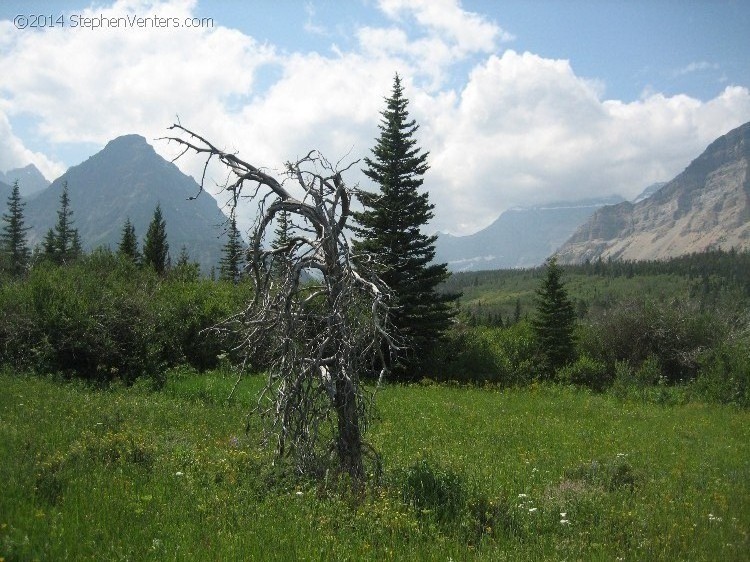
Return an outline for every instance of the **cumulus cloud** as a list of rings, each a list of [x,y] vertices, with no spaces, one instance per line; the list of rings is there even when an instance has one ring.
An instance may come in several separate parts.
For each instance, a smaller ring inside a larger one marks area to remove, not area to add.
[[[472,72],[454,107],[437,109],[443,115],[437,128],[431,131],[430,145],[434,146],[431,161],[436,196],[451,213],[437,219],[447,225],[449,215],[461,219],[448,227],[455,233],[471,232],[495,219],[499,210],[520,205],[613,194],[633,197],[649,184],[674,177],[715,138],[750,118],[750,92],[745,88],[731,86],[715,99],[705,103],[687,96],[667,97],[657,93],[631,103],[614,100],[601,100],[598,86],[575,74],[568,61],[546,59],[530,53],[521,54],[508,50],[501,56],[492,56]]]
[[[46,30],[36,33],[0,33],[0,60],[5,76],[14,76],[0,85],[0,167],[22,166],[33,160],[47,175],[61,165],[26,149],[10,128],[15,116],[30,117],[39,125],[36,134],[52,143],[106,142],[120,134],[139,133],[151,140],[162,136],[178,114],[184,124],[252,162],[280,170],[284,162],[317,148],[330,159],[348,162],[367,156],[378,131],[377,126],[395,71],[402,75],[412,115],[420,123],[419,143],[431,156],[425,186],[437,208],[430,228],[465,234],[485,226],[508,207],[614,193],[631,197],[653,181],[671,179],[714,138],[750,119],[750,93],[746,87],[730,86],[708,103],[685,96],[667,96],[654,92],[634,101],[604,100],[601,83],[578,75],[570,62],[502,49],[512,37],[495,23],[463,9],[457,0],[382,0],[378,5],[388,20],[383,26],[354,28],[352,49],[333,48],[330,53],[286,52],[227,27],[172,29]],[[194,1],[119,0],[110,6],[87,10],[85,14],[191,17],[195,12]],[[177,164],[198,178],[202,167],[198,159],[184,158]],[[156,149],[169,158],[175,155],[175,146],[152,141]],[[460,68],[469,65],[470,71],[447,85],[446,74]],[[352,170],[350,180],[372,190],[361,173]],[[212,168],[211,181],[222,182],[222,173]]]
[[[47,179],[53,180],[64,172],[65,168],[63,163],[52,160],[42,153],[28,149],[21,140],[14,133],[6,115],[0,110],[0,171],[7,171],[11,169],[23,167],[32,162]]]

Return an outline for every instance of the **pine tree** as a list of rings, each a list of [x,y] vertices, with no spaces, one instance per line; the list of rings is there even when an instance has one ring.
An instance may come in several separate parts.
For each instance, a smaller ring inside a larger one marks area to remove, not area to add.
[[[43,244],[43,252],[44,256],[59,265],[70,263],[80,257],[82,250],[80,238],[78,232],[74,227],[73,212],[71,208],[67,182],[65,181],[60,199],[60,207],[57,213],[58,219],[54,229],[50,229],[45,237]]]
[[[158,274],[162,275],[168,270],[170,262],[169,253],[169,245],[167,240],[166,225],[160,205],[157,203],[151,223],[149,225],[143,245],[143,257],[144,265],[152,267]]]
[[[219,279],[236,283],[239,281],[242,269],[243,244],[241,236],[236,223],[236,217],[232,215],[228,231],[228,239],[222,250],[222,257],[220,261]]]
[[[141,256],[138,247],[138,243],[134,226],[128,217],[123,227],[121,240],[118,247],[118,253],[129,258],[136,264],[140,262]]]
[[[276,226],[274,232],[274,240],[271,248],[276,249],[284,247],[288,245],[290,241],[292,227],[288,211],[282,210],[276,216]],[[289,257],[283,254],[279,254],[274,257],[271,265],[273,273],[278,276],[283,275],[289,261]]]
[[[420,149],[414,136],[418,129],[417,122],[410,120],[400,78],[396,74],[391,97],[386,99],[386,109],[381,113],[380,134],[372,151],[372,158],[365,158],[366,167],[362,172],[381,188],[379,193],[362,192],[359,199],[365,210],[353,214],[357,225],[353,228],[359,239],[355,244],[355,253],[372,255],[377,272],[395,294],[393,321],[409,352],[400,358],[400,365],[394,365],[394,373],[401,378],[418,377],[420,367],[451,322],[455,312],[451,304],[458,295],[437,294],[435,287],[449,277],[446,264],[433,264],[436,236],[426,236],[419,231],[433,216],[434,205],[429,203],[428,194],[419,192],[425,174],[428,169],[427,154]]]
[[[21,276],[29,264],[31,254],[26,238],[26,232],[31,228],[24,225],[23,209],[25,205],[21,198],[17,179],[7,202],[8,212],[1,217],[5,223],[0,238],[0,253],[2,257],[2,264],[5,271],[14,276]]]
[[[182,281],[197,281],[200,277],[200,264],[196,262],[192,262],[186,246],[182,245],[180,253],[175,267],[170,272],[170,277]]]
[[[281,210],[276,216],[277,223],[274,231],[275,239],[273,243],[273,248],[279,248],[288,244],[290,240],[291,230],[291,226],[289,214],[286,210]]]
[[[536,316],[532,320],[532,325],[540,349],[546,359],[549,375],[574,359],[575,349],[574,329],[575,325],[575,311],[562,280],[562,270],[554,257],[546,261],[546,274],[537,292],[536,302],[537,306]]]

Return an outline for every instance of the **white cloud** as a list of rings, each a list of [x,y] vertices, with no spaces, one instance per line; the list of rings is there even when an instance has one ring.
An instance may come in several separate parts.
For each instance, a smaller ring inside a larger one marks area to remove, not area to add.
[[[710,63],[706,61],[696,61],[690,63],[682,68],[678,69],[673,72],[673,77],[681,76],[697,72],[708,70],[718,70],[720,67],[720,65],[716,63]]]
[[[30,163],[34,164],[47,179],[52,180],[61,175],[65,168],[62,163],[52,160],[42,153],[33,151],[25,147],[23,141],[16,136],[6,115],[0,109],[0,171],[6,172],[11,169],[23,167]]]
[[[493,56],[472,71],[466,86],[451,108],[440,105],[432,112],[426,109],[425,118],[440,125],[431,129],[425,144],[432,147],[430,184],[433,197],[438,202],[436,225],[458,233],[471,232],[493,221],[503,209],[519,205],[612,194],[633,197],[651,182],[673,178],[714,139],[750,118],[750,92],[745,88],[728,88],[717,98],[706,103],[684,96],[667,97],[657,93],[632,103],[600,100],[600,89],[575,74],[567,61],[545,59],[536,55],[506,51],[501,57]]]
[[[330,159],[354,160],[368,155],[395,71],[403,76],[412,116],[418,120],[420,145],[430,152],[430,170],[425,181],[437,214],[431,228],[466,234],[486,225],[508,207],[614,193],[631,196],[653,181],[672,179],[716,137],[750,119],[750,91],[732,85],[710,102],[652,92],[635,101],[604,100],[602,83],[577,75],[568,61],[497,49],[510,38],[497,24],[465,11],[454,1],[381,0],[380,7],[391,20],[385,28],[363,27],[351,30],[358,42],[352,50],[337,49],[331,54],[292,52],[287,54],[238,31],[219,26],[204,29],[48,30],[39,33],[0,35],[0,64],[7,78],[0,85],[0,166],[15,167],[33,161],[47,174],[60,165],[26,149],[9,128],[14,116],[28,116],[40,124],[37,134],[53,143],[95,142],[103,145],[117,135],[136,132],[152,139],[166,135],[166,128],[179,114],[182,123],[253,163],[278,169],[287,161],[317,148]],[[110,7],[96,8],[90,15],[131,13],[186,17],[193,14],[194,2],[119,1]],[[475,65],[469,74],[451,82],[461,87],[446,88],[445,76],[467,61]],[[198,178],[202,163],[196,158],[184,158],[177,163]],[[270,68],[275,74],[268,87],[259,88],[259,74]],[[154,141],[156,150],[174,156],[176,147]],[[348,179],[371,189],[359,172],[353,171]],[[220,182],[223,176],[213,168],[211,179]]]

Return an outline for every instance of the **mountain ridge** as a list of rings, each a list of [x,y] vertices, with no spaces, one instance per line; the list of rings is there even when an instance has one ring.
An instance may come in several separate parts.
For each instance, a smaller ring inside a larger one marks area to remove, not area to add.
[[[746,123],[715,140],[677,176],[646,199],[633,203],[626,202],[599,210],[571,236],[556,254],[561,263],[580,263],[601,258],[631,260],[662,259],[710,249],[750,249],[750,178],[748,172],[750,160],[750,123]]]
[[[176,165],[163,159],[141,135],[132,134],[119,137],[108,142],[103,149],[79,164],[70,168],[44,190],[27,199],[26,224],[30,226],[29,240],[32,245],[38,244],[48,229],[54,227],[63,186],[67,182],[74,223],[79,232],[84,248],[88,250],[101,246],[117,247],[125,220],[129,218],[134,226],[141,246],[157,203],[161,205],[167,228],[167,235],[172,260],[176,261],[182,246],[185,246],[192,260],[200,263],[204,273],[219,262],[223,243],[220,239],[226,218],[211,195],[201,190],[195,180],[181,172]]]
[[[558,202],[506,210],[490,225],[476,233],[465,236],[455,236],[443,233],[438,234],[435,260],[439,263],[447,263],[450,271],[461,271],[529,267],[540,265],[553,252],[597,209],[604,205],[623,201],[618,195],[605,198],[587,199],[570,202]]]
[[[28,197],[40,192],[48,187],[50,183],[43,175],[34,164],[29,164],[25,167],[12,169],[5,172],[0,172],[0,182],[12,186],[17,179],[19,186],[19,192],[22,197]]]

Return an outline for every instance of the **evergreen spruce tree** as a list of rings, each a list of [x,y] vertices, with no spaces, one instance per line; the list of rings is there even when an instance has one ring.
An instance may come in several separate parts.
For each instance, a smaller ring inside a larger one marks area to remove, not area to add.
[[[175,267],[170,272],[170,277],[183,281],[197,281],[200,277],[200,264],[196,262],[192,262],[186,246],[182,245],[180,253]]]
[[[70,263],[80,257],[82,253],[82,248],[78,231],[74,227],[73,212],[71,208],[67,182],[65,181],[60,199],[60,207],[57,212],[58,218],[55,228],[49,230],[43,242],[43,252],[44,256],[59,265]]]
[[[25,205],[21,198],[17,179],[7,202],[8,213],[1,216],[5,224],[0,235],[0,254],[2,258],[1,264],[6,272],[16,277],[22,275],[29,264],[31,255],[26,238],[26,232],[31,228],[24,225],[23,209]]]
[[[141,257],[138,248],[138,243],[134,226],[128,217],[123,227],[121,240],[118,246],[118,253],[131,259],[134,263],[139,264]]]
[[[228,231],[228,239],[222,250],[222,256],[220,262],[219,279],[236,283],[239,281],[242,270],[243,246],[242,239],[236,223],[236,217],[232,215]]]
[[[274,231],[275,239],[273,243],[273,248],[278,248],[286,245],[290,242],[291,228],[289,213],[285,210],[283,210],[276,215],[277,223]]]
[[[274,240],[271,247],[275,249],[281,248],[289,244],[291,235],[291,229],[292,227],[288,211],[280,211],[276,216],[276,226],[274,232]],[[277,255],[273,258],[273,262],[271,265],[273,273],[278,276],[283,275],[289,261],[287,256],[283,255]]]
[[[562,281],[562,270],[554,257],[546,262],[546,274],[537,292],[536,302],[537,308],[536,314],[532,321],[532,325],[540,349],[546,360],[547,374],[551,375],[556,370],[573,360],[575,355],[575,342],[574,338],[575,318],[575,310]]]
[[[169,245],[167,240],[166,225],[160,205],[157,203],[151,223],[149,225],[143,244],[143,259],[144,265],[152,267],[158,274],[163,275],[169,268],[170,263],[169,250]]]
[[[372,151],[372,158],[365,158],[366,167],[362,172],[381,188],[379,193],[363,192],[359,198],[365,210],[353,214],[356,222],[354,230],[358,238],[354,245],[356,254],[373,256],[377,272],[395,294],[393,322],[408,350],[393,367],[397,378],[413,378],[421,375],[419,369],[452,321],[455,311],[451,304],[458,296],[438,294],[435,287],[449,276],[446,264],[433,264],[436,236],[427,236],[420,230],[433,216],[434,205],[430,204],[427,193],[420,193],[424,175],[428,169],[427,154],[420,149],[414,136],[419,127],[409,116],[400,77],[396,74],[391,97],[386,99],[386,109],[381,113],[380,134]]]

